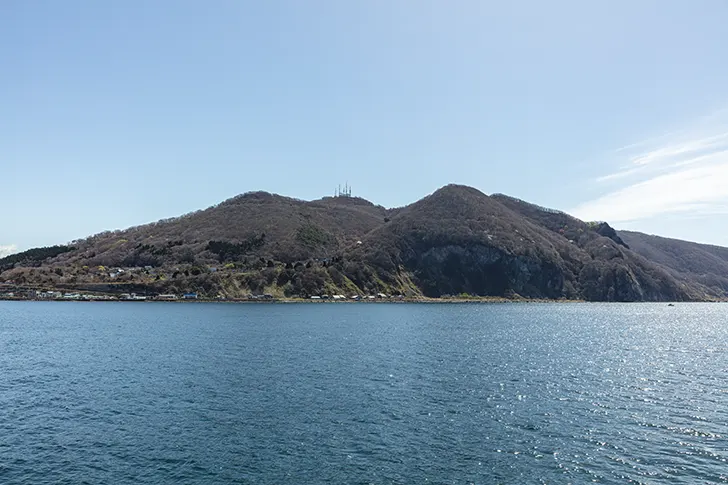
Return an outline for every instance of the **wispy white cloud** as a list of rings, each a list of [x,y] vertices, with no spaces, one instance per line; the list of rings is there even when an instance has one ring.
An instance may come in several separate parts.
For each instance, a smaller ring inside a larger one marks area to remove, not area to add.
[[[599,182],[607,182],[632,176],[644,171],[644,167],[636,167],[632,168],[624,168],[620,171],[598,177],[596,180]]]
[[[598,183],[607,188],[605,193],[572,209],[573,215],[588,220],[606,220],[612,222],[624,222],[644,219],[663,214],[710,214],[725,213],[728,206],[728,112],[722,110],[723,117],[712,115],[703,119],[701,123],[680,132],[671,133],[669,137],[660,137],[621,148],[615,152],[615,170],[596,179]],[[706,126],[705,119],[711,122]]]
[[[654,149],[645,153],[635,156],[631,159],[631,163],[638,166],[646,165],[656,163],[662,163],[679,160],[680,158],[692,156],[718,149],[725,148],[728,132],[699,139],[689,140],[674,144]]]
[[[4,257],[13,254],[18,251],[17,250],[17,245],[13,244],[9,244],[11,245],[0,245],[0,257]]]

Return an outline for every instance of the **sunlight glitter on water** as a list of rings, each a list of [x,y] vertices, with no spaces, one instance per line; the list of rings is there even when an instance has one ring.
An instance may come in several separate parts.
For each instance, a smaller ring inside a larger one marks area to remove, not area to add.
[[[5,483],[296,483],[690,483],[724,482],[728,449],[728,353],[727,306],[696,304],[668,307],[656,304],[380,305],[367,307],[307,305],[143,305],[0,302],[0,458],[0,482]]]

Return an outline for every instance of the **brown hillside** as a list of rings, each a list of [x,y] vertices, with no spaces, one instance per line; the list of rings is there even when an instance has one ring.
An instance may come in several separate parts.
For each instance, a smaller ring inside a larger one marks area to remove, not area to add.
[[[469,186],[449,185],[406,207],[389,210],[359,198],[329,197],[311,202],[260,192],[247,193],[191,214],[125,230],[104,233],[74,242],[69,247],[38,248],[0,260],[0,281],[49,288],[81,288],[121,292],[132,288],[154,294],[194,291],[207,296],[241,297],[252,293],[302,297],[325,294],[398,294],[431,296],[462,295],[582,299],[597,301],[656,301],[722,298],[728,294],[728,250],[654,239],[633,233],[618,234],[606,223],[586,223],[566,214],[502,195],[489,196]]]
[[[216,206],[183,216],[125,230],[104,233],[73,243],[77,250],[62,256],[61,260],[66,264],[82,264],[90,266],[158,266],[168,264],[197,262],[210,264],[221,258],[207,249],[210,241],[222,241],[234,244],[248,245],[237,256],[263,257],[285,262],[328,257],[356,241],[383,223],[387,213],[385,209],[358,198],[327,198],[310,202],[262,192],[252,192],[227,200]]]
[[[665,271],[631,252],[619,242],[601,235],[580,222],[585,227],[582,245],[502,204],[498,198],[490,197],[473,188],[461,186],[448,186],[405,208],[386,225],[370,233],[365,240],[366,246],[359,249],[361,257],[387,275],[403,271],[412,273],[415,284],[427,295],[455,294],[500,295],[516,293],[523,296],[549,298],[585,298],[591,300],[626,301],[647,300],[683,300],[692,298],[693,293]]]
[[[728,248],[691,242],[628,231],[619,231],[620,235],[631,248],[635,252],[647,259],[665,267],[683,279],[697,282],[705,286],[710,294],[720,296],[728,292]]]

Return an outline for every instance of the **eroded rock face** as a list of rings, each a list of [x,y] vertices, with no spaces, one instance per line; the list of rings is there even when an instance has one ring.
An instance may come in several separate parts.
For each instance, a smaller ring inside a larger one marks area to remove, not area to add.
[[[601,222],[597,227],[595,232],[602,236],[606,237],[610,239],[616,243],[624,247],[629,249],[629,247],[609,224],[605,222]]]
[[[485,296],[509,296],[515,294],[531,298],[582,298],[589,301],[631,302],[636,301],[669,301],[690,299],[686,292],[666,274],[654,272],[652,268],[633,258],[616,244],[606,239],[601,239],[602,243],[596,240],[592,251],[594,259],[584,264],[575,273],[557,261],[552,261],[545,254],[517,255],[483,244],[451,244],[429,247],[410,248],[402,267],[414,275],[414,281],[426,296],[456,295],[463,293]]]
[[[564,293],[564,280],[563,275],[557,266],[534,257],[510,255],[495,248],[482,245],[467,246],[447,245],[427,249],[405,262],[405,266],[414,273],[418,285],[426,296],[453,295],[463,293],[478,295],[502,296],[514,293],[527,297],[538,298],[561,298]]]
[[[579,279],[584,299],[591,301],[611,301],[620,302],[643,301],[644,293],[639,283],[631,272],[628,267],[616,262],[605,263],[601,261],[593,261],[584,266],[579,275]]]

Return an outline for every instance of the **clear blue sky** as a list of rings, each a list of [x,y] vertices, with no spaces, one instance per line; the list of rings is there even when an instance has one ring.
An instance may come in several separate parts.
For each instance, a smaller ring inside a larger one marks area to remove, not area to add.
[[[108,229],[122,228],[203,208],[245,191],[264,190],[310,200],[331,194],[337,184],[349,181],[355,194],[389,207],[408,204],[448,183],[466,183],[487,193],[502,192],[583,217],[611,221],[615,226],[728,246],[728,0],[528,1],[442,0],[290,1],[199,0],[59,1],[3,0],[0,9],[0,251],[60,243]]]

